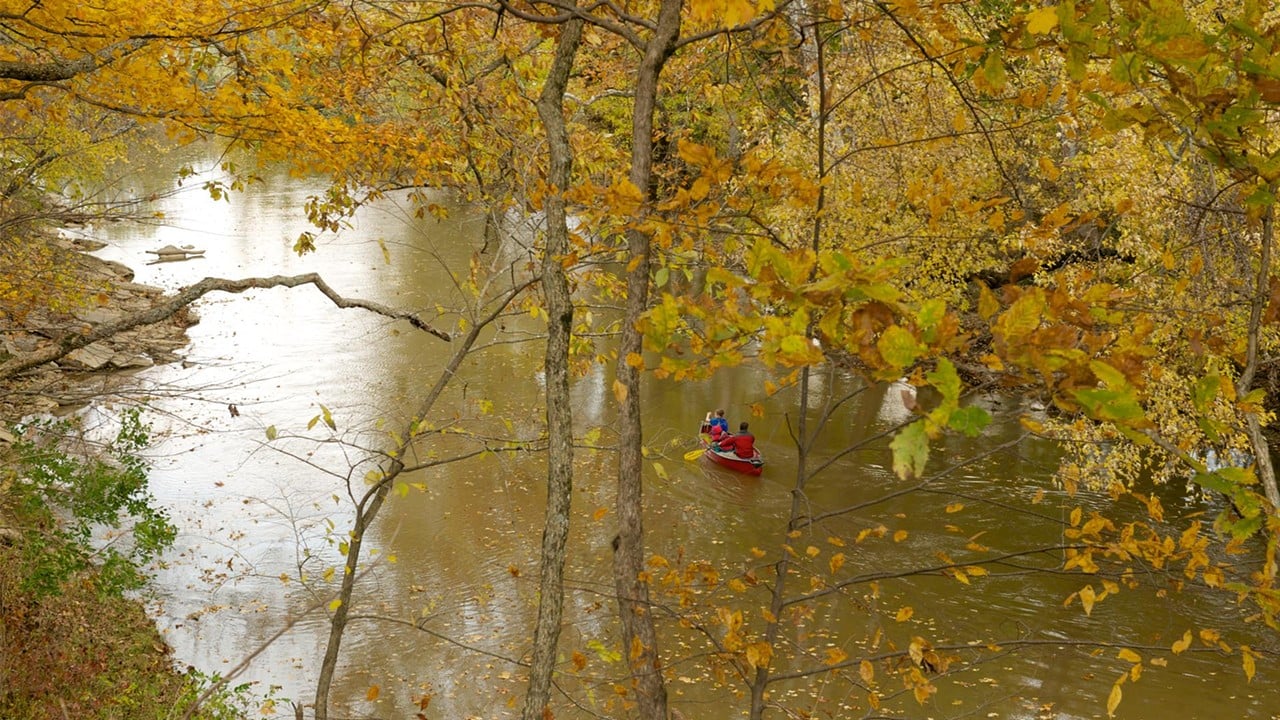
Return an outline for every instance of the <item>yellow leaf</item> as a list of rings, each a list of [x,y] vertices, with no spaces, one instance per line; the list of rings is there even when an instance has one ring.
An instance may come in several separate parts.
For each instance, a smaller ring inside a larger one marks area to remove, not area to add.
[[[1075,507],[1070,514],[1070,523],[1072,527],[1078,527],[1082,517],[1082,509],[1079,507]]]
[[[871,662],[867,660],[863,660],[860,664],[859,671],[860,676],[864,683],[870,684],[874,678],[874,667]]]
[[[1164,658],[1154,658],[1149,661],[1151,665],[1161,667],[1167,667],[1168,661]]]
[[[572,654],[572,663],[575,670],[580,671],[584,669],[587,662],[586,656],[582,653],[578,651],[574,651]]]
[[[841,649],[832,647],[834,648],[827,648],[825,652],[827,657],[825,663],[829,666],[836,665],[848,659],[847,653]]]
[[[377,699],[380,693],[380,688],[377,684],[369,687],[366,693],[366,699],[369,701],[373,701]]]
[[[908,653],[914,664],[918,666],[922,663],[927,642],[922,638],[917,636],[912,638],[908,648]]]
[[[644,365],[644,360],[642,355],[633,352],[627,355],[627,365],[631,367],[643,369]]]
[[[897,613],[895,618],[897,622],[904,622],[912,617],[914,612],[910,606],[903,606]]]
[[[335,599],[329,603],[328,607],[329,611],[336,611],[342,604],[342,599]]]
[[[594,511],[592,516],[594,521],[600,521],[606,516],[609,511],[610,510],[606,507],[601,506]]]
[[[1049,181],[1056,181],[1060,175],[1061,172],[1050,158],[1041,156],[1038,161],[1038,166],[1040,170]]]
[[[931,684],[926,682],[927,683],[918,684],[913,687],[913,694],[919,705],[924,705],[932,693],[936,691],[936,687]]]
[[[908,537],[908,531],[904,529],[900,529],[895,532],[893,536],[894,542],[900,542],[904,540]]]
[[[335,574],[335,567],[327,567],[323,573],[323,578],[325,582],[332,580]]]
[[[1251,682],[1256,672],[1256,668],[1253,651],[1246,645],[1241,645],[1242,664],[1247,680]]]
[[[1192,635],[1189,629],[1184,634],[1181,639],[1172,644],[1172,652],[1176,655],[1180,654],[1188,649],[1192,641]]]
[[[1122,692],[1119,682],[1112,687],[1107,703],[1107,712],[1109,717],[1114,717],[1115,711],[1122,699]]]
[[[1123,648],[1118,653],[1118,658],[1133,663],[1138,663],[1142,661],[1141,656],[1127,648]]]
[[[772,648],[768,643],[762,642],[756,642],[746,647],[745,654],[748,663],[753,667],[765,667],[769,664],[772,654]]]
[[[955,502],[957,503],[952,503],[946,506],[945,511],[947,514],[958,512],[964,508],[964,504],[959,502]]]
[[[1087,616],[1091,614],[1092,609],[1097,598],[1094,590],[1091,585],[1087,585],[1078,592],[1085,612]]]
[[[1028,13],[1026,17],[1027,23],[1027,31],[1034,35],[1047,34],[1057,27],[1059,22],[1056,5],[1052,5],[1041,7]]]
[[[729,580],[727,584],[729,588],[737,592],[745,592],[747,588],[746,584],[742,580],[735,578]]]
[[[820,549],[815,546],[811,545],[807,547],[805,552],[808,557],[816,557],[821,552]]]
[[[613,392],[618,402],[622,403],[626,401],[628,394],[627,387],[620,381],[615,379],[613,383]]]
[[[758,559],[765,557],[767,553],[757,547],[752,547],[750,551],[753,556]]]
[[[835,536],[830,536],[827,538],[827,542],[832,545],[838,547],[844,547],[845,543],[843,539]]]
[[[845,562],[846,556],[842,553],[836,553],[829,558],[829,567],[832,574],[834,574],[842,567]]]

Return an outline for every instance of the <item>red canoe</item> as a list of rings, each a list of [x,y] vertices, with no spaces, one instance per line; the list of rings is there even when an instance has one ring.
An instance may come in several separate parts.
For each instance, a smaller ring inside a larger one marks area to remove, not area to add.
[[[739,457],[732,451],[722,451],[712,442],[710,436],[705,433],[699,433],[699,440],[704,448],[704,456],[717,464],[740,473],[756,476],[762,474],[764,463],[762,456],[757,448],[754,452],[753,457],[749,459]]]

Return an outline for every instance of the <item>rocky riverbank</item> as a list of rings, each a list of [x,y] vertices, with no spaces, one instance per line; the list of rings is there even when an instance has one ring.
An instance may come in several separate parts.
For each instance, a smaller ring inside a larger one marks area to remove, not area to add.
[[[195,313],[185,308],[166,321],[129,330],[76,350],[59,359],[0,382],[0,426],[33,414],[58,414],[77,408],[120,387],[131,373],[141,368],[182,360],[178,351],[188,343],[186,329],[198,321]],[[98,258],[88,253],[101,247],[88,242],[58,239],[49,241],[58,244],[74,267],[68,268],[85,289],[88,302],[63,313],[41,307],[23,315],[20,320],[0,315],[0,362],[51,346],[69,333],[82,333],[97,325],[121,319],[154,305],[163,293],[159,288],[133,283],[134,271],[122,264]]]

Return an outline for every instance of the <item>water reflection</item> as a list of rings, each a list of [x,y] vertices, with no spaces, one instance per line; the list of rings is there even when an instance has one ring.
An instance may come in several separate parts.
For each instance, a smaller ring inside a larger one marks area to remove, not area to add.
[[[360,447],[383,448],[442,368],[448,347],[434,338],[362,312],[337,310],[310,287],[207,298],[184,365],[154,368],[141,375],[150,388],[188,388],[186,394],[158,393],[153,403],[170,434],[155,450],[154,489],[183,527],[178,550],[160,572],[159,621],[180,660],[218,672],[232,667],[292,619],[298,624],[264,650],[245,676],[308,703],[327,627],[322,609],[333,589],[351,509],[347,493],[363,489]],[[699,383],[647,383],[643,407],[652,454],[646,489],[650,550],[675,562],[708,561],[727,578],[753,571],[763,580],[782,543],[817,550],[811,565],[825,568],[841,537],[848,571],[889,574],[934,563],[939,556],[965,557],[1059,545],[1069,509],[1079,503],[1046,483],[1058,454],[1047,442],[1023,441],[915,492],[892,472],[888,440],[862,441],[914,416],[899,386],[866,388],[857,377],[833,371],[814,374],[811,428],[827,405],[835,411],[808,467],[833,459],[806,487],[804,498],[809,515],[835,514],[792,539],[783,536],[794,485],[798,403],[793,390],[767,395],[765,370],[747,365]],[[334,700],[346,716],[405,717],[408,705],[431,693],[430,717],[511,717],[537,606],[536,576],[546,468],[537,453],[500,453],[413,473],[405,496],[394,495],[368,540],[374,565],[362,579]],[[226,204],[194,190],[161,201],[169,225],[99,229],[94,233],[113,244],[101,254],[136,268],[139,281],[173,289],[209,275],[230,277],[318,272],[340,292],[426,313],[452,327],[462,294],[456,274],[482,245],[483,215],[454,205],[447,220],[421,219],[392,201],[359,214],[351,230],[304,258],[288,250],[305,225],[296,212],[316,185],[270,177],[263,186]],[[916,635],[960,644],[1000,637],[1064,640],[1109,628],[1125,640],[1166,646],[1188,627],[1222,623],[1228,612],[1217,600],[1171,604],[1142,591],[1123,592],[1096,606],[1092,619],[1061,602],[1089,579],[1030,572],[1058,565],[1062,557],[1050,551],[1012,558],[968,585],[935,573],[851,587],[788,629],[787,641],[820,659],[828,642],[855,649],[877,631],[902,648]],[[578,431],[600,428],[599,451],[578,454],[564,650],[588,659],[581,680],[565,675],[580,700],[607,717],[615,631],[609,544],[613,534],[612,372],[598,365],[573,384]],[[1055,644],[1029,654],[995,655],[946,688],[925,711],[932,716],[1036,717],[1049,704],[1054,717],[1097,717],[1118,663]],[[479,437],[529,438],[541,432],[541,347],[534,323],[508,322],[519,342],[494,342],[469,362],[442,401],[439,416]],[[1276,684],[1250,686],[1212,657],[1181,658],[1125,690],[1124,716],[1160,718],[1173,701],[1188,716],[1212,716],[1212,697],[1183,673],[1214,678],[1223,694],[1274,693]],[[726,408],[733,424],[748,418],[770,465],[758,479],[734,474],[703,462],[682,460],[698,418],[717,406]],[[706,639],[663,621],[673,657],[673,698],[707,720],[737,717],[741,703],[700,676]],[[980,439],[946,436],[933,449],[937,468],[1018,438],[1020,402],[979,397],[996,419]],[[845,682],[818,689],[799,681],[778,688],[778,697],[830,692],[834,708],[862,704]],[[169,243],[204,248],[205,260],[147,266],[145,251]],[[701,598],[741,603],[756,614],[766,582],[740,598],[719,587]],[[477,441],[462,433],[430,446],[441,457],[469,450]],[[305,429],[327,409],[336,423],[333,433]],[[519,243],[484,256],[489,263],[522,256]],[[562,703],[557,716],[588,716]],[[268,426],[281,436],[268,444]]]

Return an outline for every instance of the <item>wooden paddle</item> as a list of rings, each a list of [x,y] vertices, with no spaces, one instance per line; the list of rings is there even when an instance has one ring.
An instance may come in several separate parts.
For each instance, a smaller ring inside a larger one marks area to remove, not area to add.
[[[693,461],[698,459],[704,452],[704,448],[698,448],[688,452],[684,456],[685,461]]]

